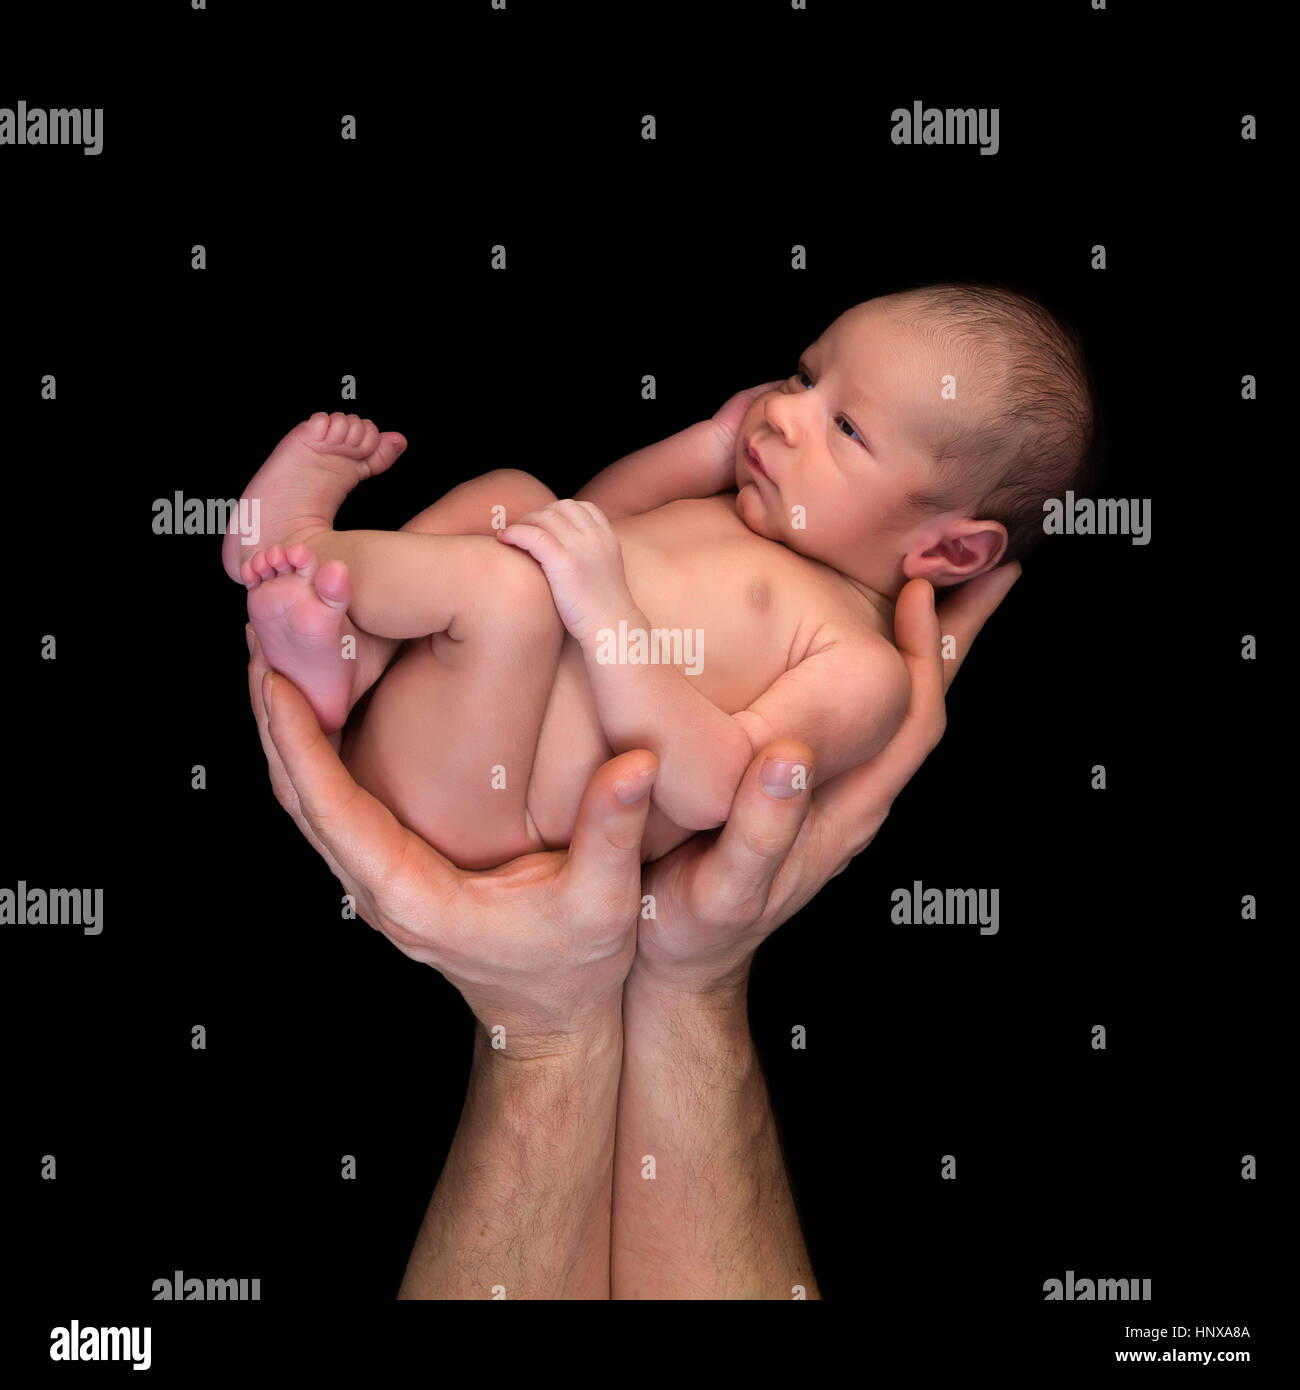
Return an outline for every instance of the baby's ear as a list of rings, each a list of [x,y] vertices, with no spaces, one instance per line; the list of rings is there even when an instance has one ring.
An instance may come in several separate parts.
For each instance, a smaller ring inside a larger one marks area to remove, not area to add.
[[[1007,531],[1002,523],[990,520],[977,521],[967,519],[947,524],[941,539],[926,551],[908,556],[904,564],[904,571],[908,578],[923,577],[937,587],[958,584],[994,568],[1005,551],[1008,543]]]
[[[958,544],[965,553],[966,559],[974,562],[968,569],[963,565],[962,579],[969,579],[996,567],[1008,546],[1008,534],[1005,526],[1000,522],[989,520],[964,522],[963,526],[971,528],[958,538]]]

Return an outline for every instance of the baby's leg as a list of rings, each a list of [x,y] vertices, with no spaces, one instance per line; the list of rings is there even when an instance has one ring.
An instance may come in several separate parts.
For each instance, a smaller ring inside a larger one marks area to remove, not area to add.
[[[401,531],[437,534],[490,535],[529,512],[541,509],[558,499],[551,490],[529,473],[513,468],[495,469],[453,487],[440,499],[407,522]]]
[[[327,734],[341,727],[352,707],[388,666],[402,637],[427,637],[436,628],[422,624],[418,608],[405,605],[406,595],[393,595],[393,585],[382,586],[389,619],[381,635],[371,631],[360,617],[348,613],[352,598],[348,569],[337,562],[321,564],[331,530],[310,526],[298,529],[297,536],[308,534],[309,543],[291,542],[255,554],[242,568],[250,590],[249,614],[270,664],[301,685]],[[402,527],[404,533],[442,533],[475,532],[491,536],[494,513],[503,525],[554,500],[554,494],[536,479],[518,470],[500,469],[462,484]],[[335,553],[357,562],[365,553],[383,570],[388,550],[381,540],[393,533],[358,532],[369,544],[340,544]],[[416,596],[427,589],[427,574],[422,567]],[[400,541],[397,553],[400,574],[409,573],[409,565],[402,569]]]
[[[358,693],[379,678],[392,657],[393,646],[367,634],[334,611],[339,571],[325,572],[323,593],[312,592],[315,569],[289,563],[286,553],[295,544],[330,527],[343,499],[360,481],[386,471],[407,445],[401,434],[379,431],[372,421],[321,410],[286,433],[246,487],[221,546],[221,562],[232,579],[260,593],[249,605],[249,616],[259,635],[276,626],[285,627],[280,644],[302,655],[304,647],[320,660],[321,644],[327,635],[334,641],[336,657],[345,652],[349,663],[335,671],[335,688],[356,686]],[[346,697],[336,694],[317,709],[318,716],[336,729],[340,702],[346,715]],[[241,524],[254,523],[252,538],[242,534]],[[246,541],[261,544],[256,553]],[[266,560],[274,552],[274,564]]]
[[[308,551],[323,566],[342,562],[352,577],[349,613],[360,628],[377,636],[400,639],[447,633],[454,641],[463,638],[467,623],[477,622],[500,602],[496,586],[508,582],[505,576],[526,567],[503,566],[498,556],[513,549],[490,537],[358,530],[322,532],[298,549]],[[528,555],[529,567],[542,573],[534,560]]]
[[[565,635],[544,574],[531,557],[486,537],[401,537],[429,543],[423,554],[410,546],[389,552],[412,583],[408,565],[421,574],[416,586],[438,592],[419,601],[418,620],[438,623],[446,630],[412,646],[376,686],[362,720],[348,729],[343,756],[354,778],[386,804],[400,819],[464,869],[488,868],[545,846],[525,809],[536,746]],[[383,605],[372,617],[384,624]]]

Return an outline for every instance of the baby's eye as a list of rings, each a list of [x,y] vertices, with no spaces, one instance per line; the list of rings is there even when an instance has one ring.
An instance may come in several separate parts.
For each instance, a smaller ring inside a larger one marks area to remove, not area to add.
[[[845,432],[847,437],[854,438],[865,445],[866,443],[845,417],[837,417],[837,422],[847,427]],[[794,380],[806,379],[808,384],[807,389],[812,389],[811,376],[800,366],[794,376]]]

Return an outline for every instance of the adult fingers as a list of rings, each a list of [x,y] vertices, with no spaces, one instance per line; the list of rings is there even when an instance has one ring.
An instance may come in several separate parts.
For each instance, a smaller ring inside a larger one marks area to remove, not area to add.
[[[799,740],[779,739],[763,748],[747,770],[738,787],[726,822],[714,843],[693,862],[690,883],[694,914],[698,920],[733,926],[755,922],[765,910],[774,878],[798,837],[809,808],[815,768],[812,750]]]
[[[911,695],[908,712],[893,739],[874,760],[838,776],[818,792],[817,815],[826,821],[823,843],[843,850],[837,872],[872,840],[900,792],[940,740],[946,727],[944,695],[982,626],[1020,576],[1021,566],[1015,561],[963,585],[945,598],[937,613],[931,598],[933,591],[927,581],[915,578],[901,590],[895,609],[895,639],[908,667]],[[941,652],[941,633],[954,635],[958,655],[945,661]]]
[[[642,840],[651,800],[650,792],[658,771],[658,760],[647,750],[632,750],[607,762],[593,775],[584,793],[565,862],[556,879],[561,892],[572,896],[575,906],[582,911],[593,905],[601,914],[617,914],[639,902]]]
[[[938,605],[941,633],[955,637],[956,656],[944,660],[943,688],[946,692],[984,624],[1021,575],[1021,566],[1018,561],[994,569],[949,591]]]
[[[895,799],[942,737],[945,726],[943,661],[940,646],[940,624],[932,601],[933,589],[924,579],[913,579],[901,591],[895,607],[895,639],[908,668],[910,687],[909,708],[893,738],[874,759],[833,779],[817,793],[817,816],[826,822],[822,841],[840,856],[839,868],[871,842]],[[829,877],[833,865],[822,866]]]
[[[390,811],[352,779],[302,693],[283,674],[266,674],[262,693],[268,709],[268,731],[296,796],[302,818],[316,836],[340,877],[354,879],[378,897],[385,883],[394,879],[413,838]],[[453,891],[459,872],[426,844],[421,864],[422,882],[425,892]]]
[[[267,772],[276,798],[319,854],[325,850],[305,821],[298,804],[298,793],[294,789],[267,726],[267,709],[261,693],[261,685],[270,667],[251,624],[243,630],[249,642],[249,702],[253,707],[253,718],[267,763]]]
[[[250,652],[248,671],[249,695],[274,794],[281,805],[294,821],[299,830],[325,861],[336,876],[341,877],[341,870],[325,846],[305,819],[300,808],[297,794],[269,732],[268,719],[263,696],[263,679],[270,669],[250,623],[246,628]]]

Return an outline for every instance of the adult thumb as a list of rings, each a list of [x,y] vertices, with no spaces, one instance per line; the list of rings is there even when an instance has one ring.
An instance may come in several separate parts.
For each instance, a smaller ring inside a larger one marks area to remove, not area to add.
[[[699,859],[698,872],[707,875],[710,895],[716,908],[738,924],[756,920],[763,915],[773,880],[798,837],[810,805],[815,765],[811,748],[796,739],[778,739],[761,750],[740,782],[728,817],[714,845]]]
[[[592,777],[584,793],[570,843],[568,857],[561,876],[574,883],[582,901],[597,899],[606,910],[616,911],[639,901],[642,840],[651,800],[651,792],[659,767],[657,757],[647,750],[631,750],[603,764]]]

